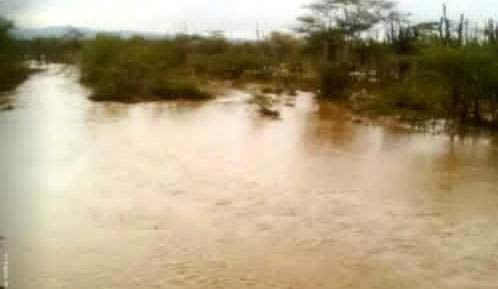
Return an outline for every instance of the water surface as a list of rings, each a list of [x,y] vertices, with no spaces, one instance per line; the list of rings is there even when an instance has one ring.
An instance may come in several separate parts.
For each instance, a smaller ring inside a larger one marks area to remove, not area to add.
[[[10,288],[120,288],[286,288],[498,288],[498,143],[494,137],[485,136],[464,138],[409,132],[391,128],[352,123],[343,111],[329,104],[317,102],[311,94],[299,93],[295,107],[284,107],[280,121],[261,118],[246,102],[247,94],[236,90],[215,101],[196,103],[149,103],[139,104],[93,103],[87,100],[88,91],[77,83],[75,70],[53,67],[35,75],[9,95],[16,107],[13,111],[0,112],[0,173],[1,211],[0,234],[9,237]]]

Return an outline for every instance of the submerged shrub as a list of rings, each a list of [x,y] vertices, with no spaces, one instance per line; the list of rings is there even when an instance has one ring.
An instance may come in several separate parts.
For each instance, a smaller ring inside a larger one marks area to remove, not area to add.
[[[351,85],[350,68],[350,64],[343,62],[336,62],[332,63],[328,63],[323,65],[321,69],[320,76],[320,92],[321,96],[328,98],[334,99],[338,99],[346,97],[349,89]]]
[[[150,94],[160,97],[162,99],[182,99],[201,100],[211,98],[210,94],[201,90],[196,83],[190,80],[180,79],[176,79],[170,80],[159,81],[152,85],[150,89]]]

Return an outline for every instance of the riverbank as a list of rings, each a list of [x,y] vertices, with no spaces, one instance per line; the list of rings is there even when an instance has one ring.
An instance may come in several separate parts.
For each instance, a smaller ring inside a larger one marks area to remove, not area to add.
[[[37,71],[37,70],[29,68],[22,63],[12,65],[6,65],[4,66],[0,65],[0,92],[5,92],[14,89],[28,78],[30,74]]]

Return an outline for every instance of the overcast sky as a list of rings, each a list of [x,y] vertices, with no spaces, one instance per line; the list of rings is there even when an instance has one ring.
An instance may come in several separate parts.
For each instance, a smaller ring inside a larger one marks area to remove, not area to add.
[[[254,37],[257,24],[265,31],[276,30],[284,30],[294,26],[296,17],[304,12],[301,6],[314,0],[0,0],[0,13],[15,21],[18,27],[38,27],[67,25],[78,26],[109,30],[130,30],[172,33],[187,30],[191,32],[201,33],[210,30],[224,30],[226,34],[235,37]],[[414,19],[436,19],[440,14],[442,2],[446,2],[449,8],[450,15],[455,16],[462,12],[475,19],[498,18],[498,0],[398,0],[398,6],[400,10],[412,12]]]

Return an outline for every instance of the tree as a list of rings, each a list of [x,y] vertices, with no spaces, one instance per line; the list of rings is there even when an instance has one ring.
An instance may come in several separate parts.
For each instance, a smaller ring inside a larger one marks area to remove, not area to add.
[[[393,2],[386,0],[317,0],[309,5],[305,6],[309,13],[308,14],[298,18],[300,25],[297,30],[302,33],[308,36],[319,34],[323,36],[323,60],[329,61],[329,48],[332,38],[338,36],[342,37],[346,41],[353,39],[358,36],[363,32],[368,30],[381,21],[385,19],[394,6]]]
[[[23,50],[20,46],[18,41],[10,34],[10,30],[15,27],[12,22],[4,18],[0,17],[0,91],[11,89],[24,80],[28,73],[28,70],[23,61]]]
[[[10,35],[9,36],[9,32],[13,27],[13,23],[10,21],[0,17],[0,54],[2,55],[6,54],[8,49],[10,49],[11,44],[13,41]]]
[[[273,60],[278,63],[289,62],[298,58],[301,43],[300,43],[298,39],[289,34],[278,32],[272,32],[266,40],[267,44],[271,51],[271,55]]]

